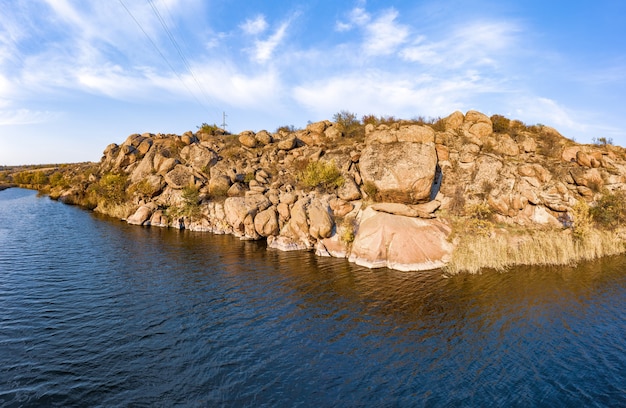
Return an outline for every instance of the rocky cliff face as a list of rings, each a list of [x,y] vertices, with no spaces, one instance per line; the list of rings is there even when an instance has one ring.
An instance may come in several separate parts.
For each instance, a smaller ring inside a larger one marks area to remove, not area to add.
[[[527,125],[498,116],[490,117],[475,111],[465,113],[457,112],[435,123],[397,122],[364,126],[364,137],[348,138],[342,125],[327,121],[310,124],[303,130],[276,133],[247,131],[235,136],[186,133],[182,135],[131,134],[122,145],[111,144],[105,149],[103,158],[81,187],[57,187],[51,194],[68,202],[82,203],[86,192],[94,192],[92,203],[96,210],[124,218],[131,224],[174,227],[223,234],[232,234],[243,239],[266,239],[270,247],[282,250],[314,250],[321,255],[345,257],[354,262],[371,267],[385,266],[402,270],[436,269],[448,263],[455,246],[450,236],[454,218],[473,217],[467,210],[481,205],[494,222],[531,228],[543,225],[566,229],[573,217],[572,209],[580,199],[592,205],[604,194],[626,189],[626,165],[624,149],[613,146],[580,145],[563,137],[554,128]],[[116,179],[121,185],[123,197],[112,198]]]

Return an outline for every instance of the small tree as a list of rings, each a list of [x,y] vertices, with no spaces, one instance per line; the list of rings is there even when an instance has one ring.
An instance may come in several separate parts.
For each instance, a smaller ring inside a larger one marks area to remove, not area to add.
[[[343,110],[333,115],[333,121],[342,127],[345,137],[353,137],[364,136],[364,127],[358,119],[356,114],[345,110]]]
[[[183,215],[193,217],[197,217],[200,213],[200,204],[199,206],[200,196],[198,187],[193,184],[191,184],[183,188],[182,192],[183,204]]]

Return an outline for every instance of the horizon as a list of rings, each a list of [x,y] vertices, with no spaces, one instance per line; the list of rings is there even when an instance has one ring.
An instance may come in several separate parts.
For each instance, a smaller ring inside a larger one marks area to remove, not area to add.
[[[103,4],[94,1],[40,0],[25,3],[0,0],[3,12],[0,18],[0,166],[7,166],[98,161],[108,143],[121,143],[132,133],[184,133],[206,123],[221,126],[225,112],[228,131],[235,134],[247,130],[272,132],[280,126],[304,127],[307,123],[329,119],[340,111],[410,119],[420,116],[434,118],[447,116],[455,111],[477,110],[488,115],[498,114],[527,123],[550,125],[566,137],[586,144],[603,137],[622,147],[626,142],[626,130],[621,122],[626,104],[626,60],[622,43],[626,30],[620,19],[626,12],[626,2],[603,0],[588,6],[561,1],[545,3],[481,0],[470,3],[463,1],[358,1],[340,4],[326,0],[281,2],[269,1],[259,5],[239,1],[165,0],[120,0]]]

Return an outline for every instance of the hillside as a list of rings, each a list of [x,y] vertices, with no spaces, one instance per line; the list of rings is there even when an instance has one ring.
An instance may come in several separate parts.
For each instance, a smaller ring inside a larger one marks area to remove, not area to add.
[[[625,251],[624,236],[621,227],[626,215],[626,151],[601,137],[596,145],[581,145],[560,135],[555,129],[540,125],[531,126],[497,115],[490,117],[475,111],[457,112],[437,121],[408,121],[368,116],[359,121],[347,111],[337,114],[334,121],[314,122],[303,129],[283,128],[273,133],[248,131],[229,136],[210,126],[181,135],[133,134],[120,145],[108,145],[100,162],[2,174],[5,181],[41,190],[66,203],[84,206],[137,225],[169,227],[234,235],[243,239],[266,239],[269,247],[284,250],[314,250],[320,255],[342,257],[369,267],[385,266],[402,270],[421,270],[445,267],[449,273],[493,268],[502,269],[515,264],[566,264]]]

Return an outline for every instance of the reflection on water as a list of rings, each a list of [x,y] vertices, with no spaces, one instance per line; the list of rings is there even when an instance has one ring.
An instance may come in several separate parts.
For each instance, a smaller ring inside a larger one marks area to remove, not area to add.
[[[0,406],[50,405],[113,406],[121,405],[262,406],[539,406],[626,405],[626,257],[616,257],[569,268],[521,268],[505,273],[489,272],[443,278],[441,272],[409,273],[384,269],[370,270],[337,259],[316,257],[311,253],[268,251],[263,243],[239,241],[232,237],[132,226],[34,196],[31,192],[13,189],[0,194],[0,368]]]

